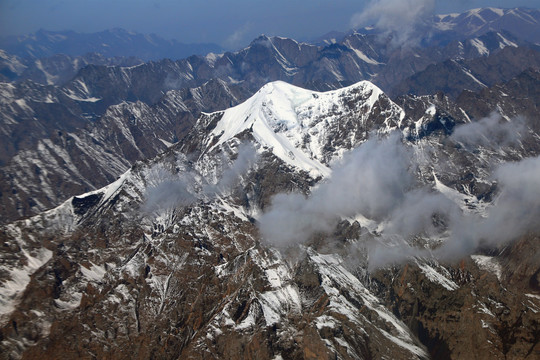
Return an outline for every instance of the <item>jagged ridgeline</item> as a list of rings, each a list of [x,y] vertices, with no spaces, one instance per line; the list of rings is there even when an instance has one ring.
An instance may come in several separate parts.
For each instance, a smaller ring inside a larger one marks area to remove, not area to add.
[[[431,95],[442,91],[468,114],[479,118],[488,116],[498,105],[479,108],[472,100],[469,91],[479,92],[514,79],[525,71],[540,68],[540,56],[538,52],[540,13],[533,9],[503,9],[485,8],[462,13],[436,16],[419,28],[423,40],[415,47],[405,46],[388,34],[366,29],[358,29],[346,34],[326,36],[311,44],[276,36],[259,36],[246,47],[237,51],[220,53],[219,49],[207,46],[186,48],[176,42],[115,29],[94,34],[40,31],[32,35],[0,40],[0,195],[0,223],[5,224],[56,207],[71,196],[98,189],[115,180],[137,161],[152,158],[172,144],[184,138],[201,113],[225,109],[246,100],[268,82],[280,80],[315,91],[336,89],[365,80],[371,81],[392,97],[408,94]],[[519,96],[510,100],[517,109],[526,101],[528,110],[536,111],[534,101]],[[183,59],[180,54],[190,48],[193,55]],[[460,110],[450,114],[461,118]]]
[[[137,162],[113,184],[69,199],[59,207],[2,227],[2,278],[0,296],[2,352],[8,358],[117,358],[212,359],[216,358],[307,359],[525,358],[537,356],[540,302],[538,236],[540,160],[535,119],[514,116],[511,106],[501,108],[501,113],[473,120],[445,96],[409,96],[392,101],[381,89],[366,80],[338,90],[319,92],[280,82],[269,82],[243,103],[223,111],[202,113],[184,139],[151,159]],[[487,104],[497,92],[477,96]],[[517,87],[500,85],[501,93]]]

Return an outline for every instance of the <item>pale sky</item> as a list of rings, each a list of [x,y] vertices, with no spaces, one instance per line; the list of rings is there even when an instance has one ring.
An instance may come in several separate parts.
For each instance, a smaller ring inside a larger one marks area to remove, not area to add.
[[[333,30],[342,31],[348,30],[354,25],[352,19],[374,2],[395,2],[402,6],[406,2],[425,4],[429,7],[428,12],[444,13],[459,12],[473,8],[490,6],[507,8],[520,6],[540,9],[540,0],[376,0],[204,0],[200,1],[172,0],[0,0],[0,35],[19,35],[31,33],[41,28],[48,30],[74,30],[80,32],[95,32],[117,27],[142,33],[154,33],[168,39],[176,39],[184,43],[201,42],[214,42],[226,48],[236,48],[247,45],[252,39],[261,34],[284,36],[302,40],[312,39]]]

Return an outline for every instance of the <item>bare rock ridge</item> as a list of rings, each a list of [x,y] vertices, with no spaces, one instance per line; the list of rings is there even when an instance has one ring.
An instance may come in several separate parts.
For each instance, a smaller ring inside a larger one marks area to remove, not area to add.
[[[364,81],[329,93],[304,89],[282,82],[268,83],[245,101],[226,110],[202,114],[183,140],[151,159],[138,162],[108,186],[69,199],[60,206],[30,218],[2,226],[2,278],[0,296],[1,352],[5,358],[122,358],[205,359],[219,358],[296,359],[411,359],[444,358],[514,359],[539,356],[539,228],[520,217],[509,217],[504,224],[515,231],[505,239],[506,229],[492,228],[492,222],[514,209],[511,195],[528,186],[514,186],[517,173],[521,184],[533,184],[538,158],[536,117],[517,122],[509,109],[497,118],[472,121],[461,108],[444,96],[411,96],[392,101],[380,88]],[[537,73],[529,71],[517,77],[524,78],[477,94],[487,103],[504,92],[530,85]],[[530,192],[522,210],[535,216],[535,193]],[[506,141],[490,142],[489,130]],[[272,216],[287,209],[291,220]],[[467,233],[471,218],[478,231]]]

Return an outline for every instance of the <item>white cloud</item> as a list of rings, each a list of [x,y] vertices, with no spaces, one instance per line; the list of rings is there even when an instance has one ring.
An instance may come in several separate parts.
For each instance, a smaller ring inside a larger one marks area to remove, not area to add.
[[[422,35],[420,25],[434,12],[435,4],[435,0],[372,0],[364,10],[363,12],[354,14],[351,19],[351,27],[356,28],[364,26],[375,26],[385,37],[392,36],[392,43],[397,46],[404,46],[408,47],[416,45],[420,42]]]
[[[361,213],[368,218],[382,220],[402,201],[413,179],[407,170],[410,164],[410,153],[406,147],[402,145],[399,135],[395,133],[385,139],[371,139],[345,157],[342,163],[335,167],[329,180],[313,190],[309,198],[301,194],[280,194],[274,197],[270,209],[259,218],[259,227],[264,238],[273,245],[285,246],[306,241],[317,232],[331,232],[341,217],[350,217]]]
[[[244,23],[244,25],[237,29],[231,34],[227,38],[222,45],[230,49],[235,49],[246,44],[244,43],[249,40],[247,38],[253,26],[250,22]]]
[[[492,180],[498,184],[495,199],[487,208],[483,215],[462,211],[459,205],[430,186],[421,186],[412,175],[419,164],[409,145],[402,143],[400,136],[395,133],[386,138],[369,140],[346,156],[343,161],[334,168],[330,179],[316,187],[308,197],[298,194],[279,194],[275,196],[268,211],[259,218],[259,228],[264,240],[270,244],[281,248],[309,241],[315,234],[324,233],[332,246],[332,233],[341,219],[362,216],[381,225],[378,229],[380,233],[363,245],[367,248],[370,269],[406,261],[414,256],[434,256],[439,259],[452,261],[471,254],[482,246],[498,246],[531,232],[540,232],[540,157],[528,158],[521,161],[504,163],[493,169]],[[488,118],[458,128],[452,137],[465,143],[474,150],[479,145],[495,148],[505,145],[510,145],[521,137],[526,127],[521,119],[508,122],[494,115]],[[418,237],[431,240],[432,248],[426,248],[411,242]]]

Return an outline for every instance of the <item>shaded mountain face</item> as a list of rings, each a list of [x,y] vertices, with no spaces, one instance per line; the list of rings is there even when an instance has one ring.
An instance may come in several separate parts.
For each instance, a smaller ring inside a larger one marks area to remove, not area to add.
[[[12,54],[23,58],[36,59],[49,57],[59,54],[63,54],[75,57],[84,55],[88,53],[98,53],[106,57],[136,57],[146,61],[166,58],[175,59],[183,58],[196,54],[205,55],[211,52],[221,53],[222,49],[216,44],[184,44],[175,40],[166,40],[154,34],[150,35],[145,35],[127,31],[122,29],[113,29],[100,32],[88,34],[71,31],[54,31],[40,30],[33,34],[25,36],[14,36],[0,38],[0,48]]]
[[[142,63],[143,61],[134,57],[118,57],[108,58],[98,53],[90,53],[80,56],[71,56],[63,54],[56,54],[49,57],[45,57],[37,59],[27,59],[6,53],[2,49],[0,52],[0,79],[4,82],[31,80],[37,83],[47,85],[62,85],[69,81],[77,74],[79,70],[88,65],[119,66],[125,67],[134,66]]]
[[[540,70],[531,68],[524,71],[514,78],[507,82],[498,84],[475,93],[469,91],[465,91],[457,98],[456,102],[470,114],[476,118],[480,118],[488,116],[492,109],[497,109],[504,117],[511,118],[521,116],[531,119],[535,119],[538,115],[538,109],[540,102],[540,96],[538,88],[538,84],[540,84]],[[537,122],[533,122],[532,126],[538,126]]]
[[[447,60],[441,63],[431,65],[402,82],[393,89],[393,94],[405,94],[426,95],[438,92],[443,92],[454,98],[461,94],[465,90],[476,92],[499,83],[508,81],[527,69],[540,69],[540,52],[528,48],[508,47],[494,55],[470,60]]]
[[[201,115],[185,139],[152,159],[137,163],[115,182],[98,190],[71,198],[60,206],[32,218],[2,226],[2,236],[1,347],[8,358],[70,358],[92,356],[103,358],[167,358],[351,359],[378,358],[522,358],[538,355],[539,251],[536,222],[515,222],[519,218],[509,217],[501,228],[497,221],[512,208],[512,195],[534,183],[539,151],[530,145],[537,135],[531,118],[518,129],[514,120],[495,119],[471,122],[465,113],[445,96],[403,97],[396,103],[368,81],[330,92],[315,92],[276,82],[265,85],[244,103],[225,110]],[[521,212],[537,215],[535,192],[530,192]],[[490,131],[506,141],[490,141]],[[511,181],[521,171],[520,182]]]
[[[99,100],[92,98],[80,98],[61,91],[57,88],[28,83],[27,91],[20,95],[23,83],[15,87],[6,83],[5,91],[10,91],[10,102],[3,104],[5,124],[3,128],[3,165],[0,171],[0,205],[2,222],[41,211],[61,203],[72,194],[93,190],[109,183],[117,178],[136,162],[156,155],[184,137],[195,121],[198,113],[218,108],[225,108],[236,102],[245,95],[218,81],[211,81],[200,87],[183,91],[170,91],[157,103],[151,106],[139,101],[131,103],[125,102],[109,107],[103,115],[94,121],[85,120],[85,105]]]

